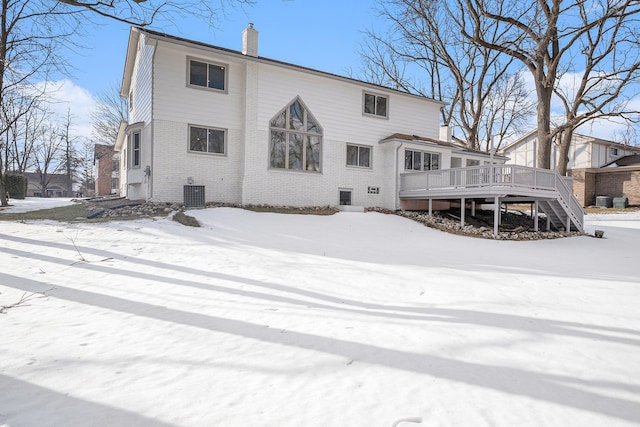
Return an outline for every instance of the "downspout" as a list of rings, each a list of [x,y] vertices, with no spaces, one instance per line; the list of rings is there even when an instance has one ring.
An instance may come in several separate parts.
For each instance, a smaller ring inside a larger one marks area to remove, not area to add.
[[[151,170],[148,179],[149,179],[148,188],[148,199],[153,199],[153,189],[154,171],[155,173],[154,164],[154,129],[155,125],[154,114],[154,96],[155,80],[154,76],[155,66],[155,54],[157,50],[158,40],[153,40],[153,50],[151,60],[151,79],[152,85],[151,89],[150,112],[151,121],[150,126],[150,164]]]
[[[400,178],[398,170],[398,155],[399,151],[403,146],[403,142],[399,142],[401,143],[396,147],[394,163],[395,184],[394,201],[394,210],[399,210],[399,185]]]

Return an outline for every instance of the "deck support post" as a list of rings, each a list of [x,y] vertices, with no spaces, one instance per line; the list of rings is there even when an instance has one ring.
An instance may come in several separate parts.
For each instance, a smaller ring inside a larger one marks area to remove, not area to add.
[[[432,217],[432,213],[433,203],[432,204],[433,199],[429,198],[428,201],[428,213],[429,217]]]
[[[463,196],[463,198],[461,198],[461,226],[464,227],[465,223],[465,210],[466,200]]]
[[[498,196],[495,196],[494,201],[494,236],[497,236],[499,232],[499,228],[500,208],[500,201]]]
[[[532,213],[534,216],[534,231],[539,231],[539,224],[538,211],[539,207],[538,204],[538,200],[535,200],[534,204],[533,205]]]
[[[549,215],[547,215],[546,227],[546,231],[551,231],[551,219]]]
[[[567,217],[565,230],[566,232],[570,232],[571,228],[571,218],[569,214],[567,212]]]
[[[474,217],[476,216],[476,203],[474,199],[471,203],[471,216]]]

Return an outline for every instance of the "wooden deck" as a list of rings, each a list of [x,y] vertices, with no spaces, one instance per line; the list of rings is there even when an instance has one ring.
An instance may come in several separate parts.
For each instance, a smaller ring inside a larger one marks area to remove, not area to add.
[[[460,200],[463,206],[468,201],[487,203],[494,203],[498,206],[504,202],[532,203],[546,215],[549,227],[551,223],[558,228],[583,231],[584,210],[573,194],[571,179],[560,176],[556,171],[513,165],[485,165],[472,167],[408,173],[401,174],[399,196],[401,200],[428,200],[431,207],[432,200]],[[498,219],[497,215],[493,230],[497,234]]]

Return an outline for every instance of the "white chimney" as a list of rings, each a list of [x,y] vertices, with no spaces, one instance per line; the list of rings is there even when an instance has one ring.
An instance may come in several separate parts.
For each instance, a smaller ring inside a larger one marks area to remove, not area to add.
[[[258,56],[258,32],[253,27],[253,23],[249,23],[247,28],[243,30],[242,35],[242,53],[245,55],[256,57]]]
[[[441,126],[440,128],[439,137],[440,141],[451,142],[452,140],[452,134],[450,126]]]

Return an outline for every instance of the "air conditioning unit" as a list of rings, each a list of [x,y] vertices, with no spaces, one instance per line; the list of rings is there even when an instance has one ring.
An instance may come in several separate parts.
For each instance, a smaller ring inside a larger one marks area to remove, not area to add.
[[[205,186],[201,185],[183,185],[184,204],[185,208],[205,207]]]

